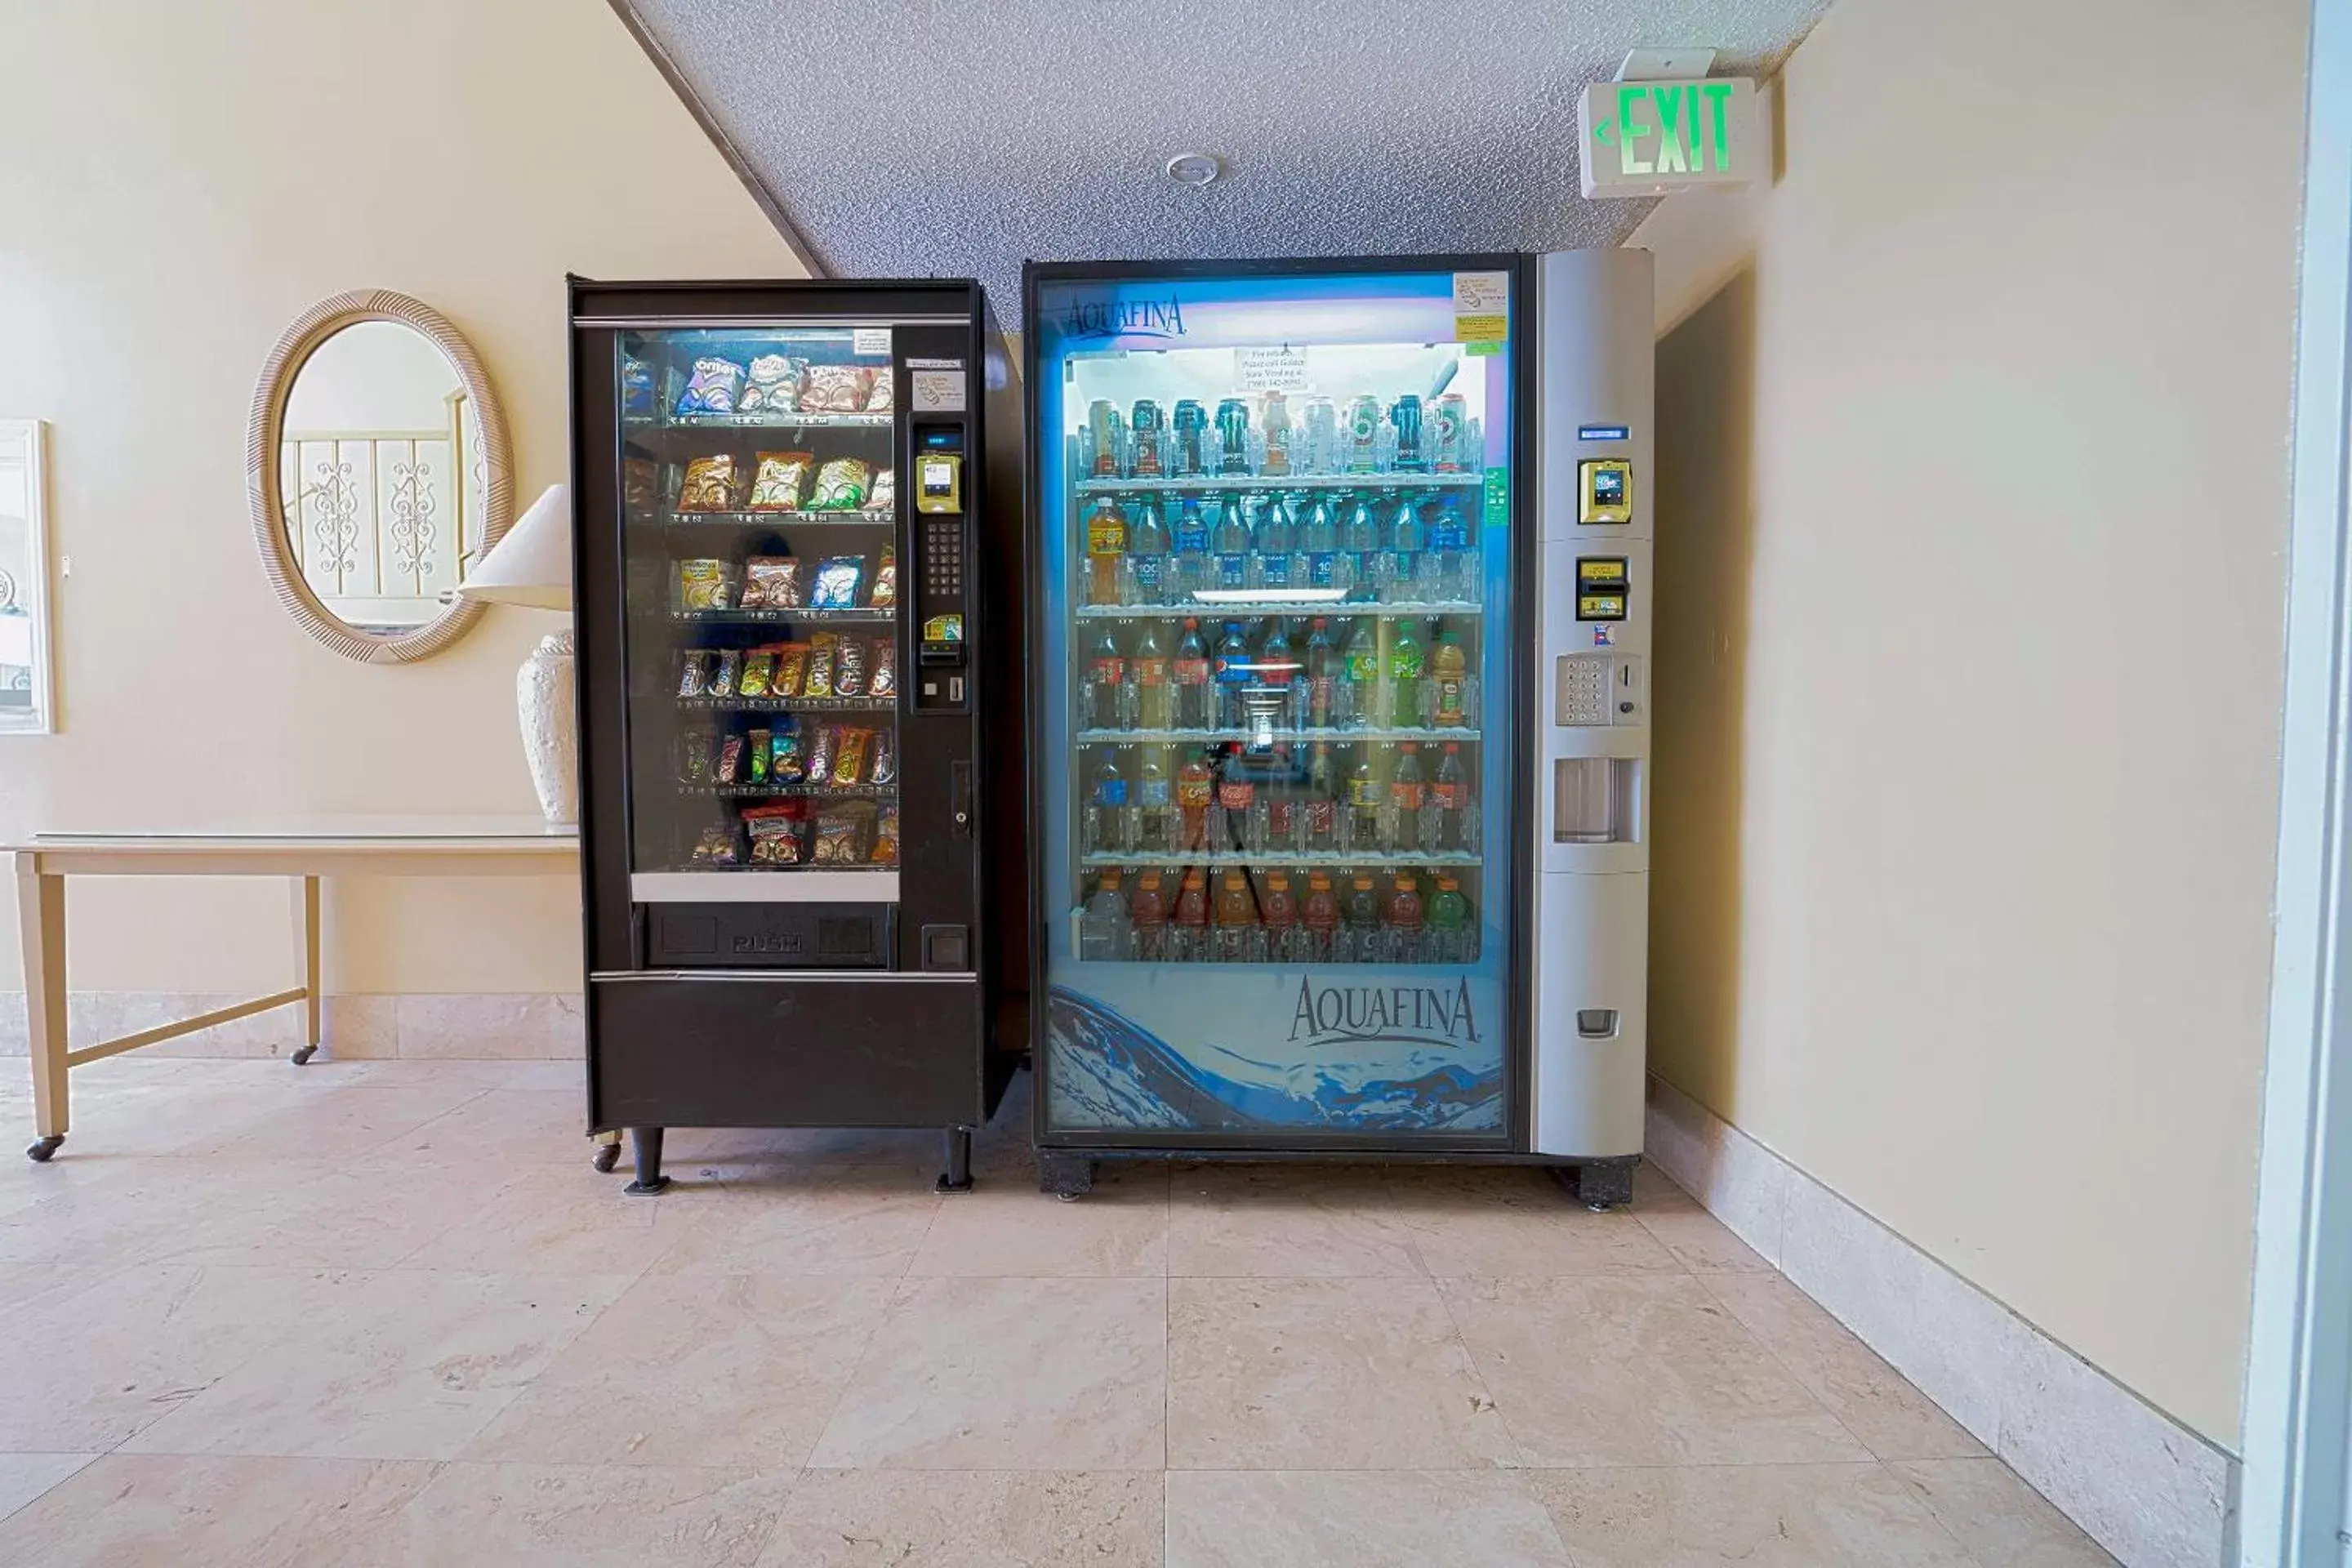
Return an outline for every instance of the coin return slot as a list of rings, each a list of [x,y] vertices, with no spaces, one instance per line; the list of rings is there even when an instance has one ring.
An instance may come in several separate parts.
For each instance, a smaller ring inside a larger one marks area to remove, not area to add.
[[[1620,1014],[1616,1008],[1604,1009],[1578,1009],[1576,1016],[1577,1031],[1580,1037],[1587,1039],[1603,1039],[1615,1037],[1618,1033]]]
[[[1597,844],[1634,842],[1638,837],[1636,817],[1640,761],[1628,758],[1584,757],[1555,760],[1552,841],[1560,844]]]

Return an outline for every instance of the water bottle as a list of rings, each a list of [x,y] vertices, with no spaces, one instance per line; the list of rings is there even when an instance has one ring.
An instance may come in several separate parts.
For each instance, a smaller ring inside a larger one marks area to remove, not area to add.
[[[1472,597],[1465,582],[1467,569],[1467,525],[1458,497],[1448,493],[1438,504],[1435,517],[1428,521],[1425,545],[1434,562],[1433,597],[1444,602],[1466,602]]]
[[[1294,556],[1297,549],[1297,525],[1291,510],[1279,491],[1266,495],[1257,516],[1255,530],[1256,563],[1255,568],[1256,585],[1285,589],[1295,584]]]
[[[1303,586],[1315,589],[1340,588],[1337,563],[1339,545],[1337,524],[1327,499],[1319,493],[1310,494],[1303,503],[1297,517],[1297,547],[1302,561]]]
[[[1421,591],[1419,580],[1425,532],[1419,502],[1411,493],[1400,498],[1390,529],[1388,595],[1391,600],[1409,601],[1418,598]]]
[[[1102,872],[1093,895],[1087,900],[1081,920],[1080,957],[1090,962],[1115,962],[1129,958],[1132,949],[1132,932],[1125,899],[1120,889],[1120,874],[1116,869]]]
[[[1154,606],[1168,601],[1168,569],[1171,548],[1171,537],[1158,502],[1147,494],[1136,503],[1129,531],[1129,564],[1131,591],[1125,602]]]
[[[1361,585],[1369,589],[1376,579],[1377,559],[1382,547],[1381,530],[1369,493],[1358,492],[1343,503],[1339,531],[1339,573],[1347,581],[1333,584],[1351,593]]]
[[[1146,748],[1130,792],[1132,799],[1132,839],[1136,852],[1149,853],[1176,850],[1180,844],[1174,809],[1173,787],[1162,757],[1165,748]]]
[[[1253,543],[1251,531],[1240,495],[1229,492],[1220,499],[1211,547],[1214,557],[1216,585],[1223,590],[1240,590],[1248,586],[1248,574]]]
[[[1175,581],[1167,596],[1167,603],[1182,603],[1209,584],[1209,526],[1197,497],[1186,496],[1182,500],[1171,531],[1172,552],[1170,563]]]
[[[1176,904],[1170,941],[1170,960],[1173,962],[1197,962],[1208,955],[1208,907],[1204,874],[1196,868],[1184,873]]]

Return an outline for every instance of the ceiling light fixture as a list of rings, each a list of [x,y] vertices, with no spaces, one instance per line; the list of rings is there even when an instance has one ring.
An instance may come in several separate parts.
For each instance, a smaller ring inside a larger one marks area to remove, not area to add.
[[[1204,186],[1217,180],[1224,171],[1222,160],[1214,153],[1198,151],[1182,153],[1170,159],[1165,166],[1168,176],[1181,184],[1195,187]]]

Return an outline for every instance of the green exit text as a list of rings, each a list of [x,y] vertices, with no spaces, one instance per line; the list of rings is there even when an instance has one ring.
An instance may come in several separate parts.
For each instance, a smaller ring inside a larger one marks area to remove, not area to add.
[[[1708,173],[1710,154],[1714,173],[1732,173],[1727,114],[1734,87],[1728,80],[1678,84],[1618,83],[1615,118],[1598,117],[1592,132],[1598,141],[1618,146],[1622,174]],[[1654,139],[1654,156],[1645,157],[1641,143]]]

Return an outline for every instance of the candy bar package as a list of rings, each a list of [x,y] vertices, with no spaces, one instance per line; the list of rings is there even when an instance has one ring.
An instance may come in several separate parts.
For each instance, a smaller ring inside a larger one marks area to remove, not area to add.
[[[874,581],[870,603],[874,608],[895,607],[898,589],[898,570],[894,545],[886,544],[883,548]]]
[[[786,720],[774,730],[771,740],[769,773],[772,782],[779,784],[800,784],[807,778],[803,750],[803,738],[796,721]]]
[[[687,610],[710,610],[734,608],[738,577],[737,570],[731,563],[715,559],[690,559],[678,563],[679,608]]]
[[[843,637],[837,643],[833,687],[835,695],[846,698],[865,695],[867,688],[867,671],[868,644],[856,637]]]
[[[738,650],[730,648],[720,652],[708,689],[708,695],[717,699],[736,696],[739,681],[740,656]]]
[[[731,734],[722,739],[716,766],[715,782],[725,786],[739,783],[741,771],[745,740],[743,736]]]
[[[899,863],[898,842],[898,806],[894,803],[884,805],[882,809],[870,862],[877,865],[896,865]]]
[[[887,511],[895,508],[895,470],[885,468],[876,476],[866,504],[869,510]]]
[[[650,511],[658,500],[658,468],[649,459],[631,458],[623,461],[623,485],[625,507],[634,512]]]
[[[839,458],[825,461],[817,470],[814,486],[805,505],[808,510],[858,510],[866,507],[874,480],[874,466],[861,458]]]
[[[646,361],[631,356],[624,356],[620,380],[622,411],[626,416],[648,415],[654,411],[654,379],[651,367]]]
[[[691,729],[679,733],[677,775],[680,782],[691,785],[709,784],[711,781],[715,747],[715,733],[708,730]]]
[[[736,689],[736,695],[742,698],[765,698],[772,695],[775,657],[771,649],[755,647],[744,655],[742,674]]]
[[[873,802],[855,801],[827,806],[816,816],[815,845],[812,858],[818,864],[852,865],[866,863],[873,847],[877,812]]]
[[[830,698],[835,695],[835,676],[838,637],[833,633],[816,633],[810,639],[801,695],[810,698]]]
[[[742,495],[744,476],[742,464],[733,455],[721,453],[689,459],[676,506],[679,512],[711,512],[737,510],[739,498]]]
[[[837,786],[852,786],[864,782],[868,748],[873,731],[866,729],[844,727],[839,732],[831,782]]]
[[[798,510],[803,506],[815,464],[814,455],[803,452],[759,452],[747,510]]]
[[[864,563],[862,556],[827,557],[820,563],[810,597],[810,607],[823,609],[844,609],[855,607]]]
[[[793,698],[803,695],[810,646],[804,643],[787,642],[775,646],[776,671],[772,686],[772,694],[780,698]]]
[[[800,561],[791,556],[751,556],[746,563],[742,603],[743,608],[790,609],[802,607],[803,596]]]
[[[875,638],[871,646],[873,661],[868,684],[869,694],[877,698],[894,697],[896,692],[896,645],[894,639],[886,637]]]
[[[741,853],[739,831],[733,824],[712,826],[704,829],[693,851],[693,862],[698,865],[733,866],[741,863]]]
[[[765,729],[752,729],[747,732],[744,782],[752,784],[762,784],[772,782],[772,732]]]
[[[868,412],[891,412],[894,406],[894,378],[888,371],[877,372],[864,407]]]
[[[898,770],[894,731],[883,729],[875,732],[872,747],[873,763],[869,777],[872,784],[883,786],[895,783]]]
[[[738,412],[744,414],[789,414],[796,412],[805,361],[776,353],[754,357],[750,363],[747,381],[738,400]]]
[[[874,371],[863,367],[848,365],[813,365],[808,368],[802,387],[800,405],[803,412],[857,412],[864,409],[873,384]]]
[[[730,361],[716,358],[697,359],[688,384],[676,402],[676,416],[735,414],[745,379],[743,368]]]
[[[797,805],[790,802],[747,809],[741,816],[751,839],[750,862],[755,865],[796,865],[804,862],[807,853],[805,839],[808,823]]]
[[[838,739],[837,726],[823,726],[813,728],[806,755],[807,782],[813,785],[821,785],[828,782],[831,776]]]
[[[709,693],[712,659],[709,649],[686,649],[681,652],[677,695],[682,699],[699,698]]]

